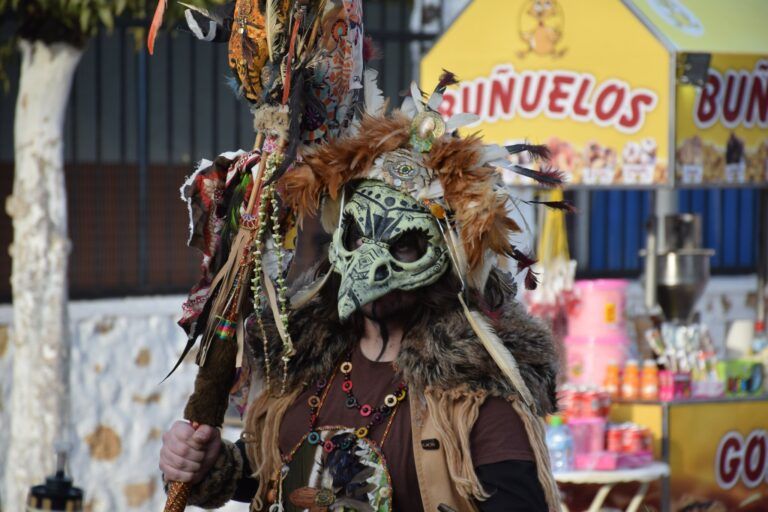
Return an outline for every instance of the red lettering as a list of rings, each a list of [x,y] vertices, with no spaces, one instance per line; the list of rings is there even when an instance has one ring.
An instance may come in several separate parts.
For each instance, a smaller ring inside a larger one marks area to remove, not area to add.
[[[466,112],[472,112],[479,116],[482,112],[484,92],[485,90],[485,85],[483,82],[479,82],[472,85],[462,87],[463,111]],[[471,102],[470,96],[473,89],[474,89],[474,99],[475,101],[474,108],[470,108]]]
[[[725,100],[723,103],[723,117],[726,123],[735,124],[738,120],[744,106],[744,99],[747,80],[747,76],[729,73],[726,79],[725,96]],[[734,91],[738,86],[738,92]],[[738,78],[738,85],[735,84]]]
[[[604,122],[608,121],[617,115],[623,104],[625,94],[625,90],[621,86],[614,84],[610,84],[604,87],[597,97],[595,104],[595,114],[598,119]],[[611,95],[613,98],[611,104]]]
[[[755,76],[753,80],[748,102],[748,107],[745,116],[745,121],[749,124],[753,123],[756,117],[757,122],[761,124],[768,124],[768,78]]]
[[[489,116],[494,119],[497,114],[497,109],[500,110],[500,115],[510,115],[513,111],[513,96],[515,81],[514,74],[513,76],[496,78],[492,81],[491,88],[489,110]]]
[[[761,482],[766,466],[766,454],[768,447],[766,444],[765,432],[761,431],[754,431],[747,440],[747,444],[744,453],[743,472],[746,486],[752,488],[756,486]]]
[[[523,112],[529,113],[533,113],[539,108],[543,94],[545,82],[545,75],[539,75],[538,77],[526,74],[528,75],[523,76],[523,81],[520,102],[520,107]],[[531,83],[534,78],[538,79],[535,92],[535,96],[531,102],[530,98],[530,94],[532,86]]]
[[[696,110],[696,117],[702,125],[708,125],[715,121],[718,111],[718,98],[720,94],[721,82],[719,75],[710,73],[708,77],[707,82],[700,92],[698,104]]]
[[[619,121],[619,125],[627,129],[631,130],[639,127],[644,119],[645,115],[645,110],[652,108],[655,102],[655,98],[649,94],[641,92],[634,95],[630,101],[630,113],[621,117]]]
[[[438,108],[438,112],[444,117],[448,118],[452,116],[458,112],[455,112],[457,100],[456,95],[451,91],[446,91],[443,95],[443,100]]]
[[[552,79],[552,89],[549,95],[548,109],[550,113],[557,114],[563,114],[565,111],[565,107],[561,101],[569,97],[570,93],[563,89],[563,85],[572,85],[576,80],[571,76],[557,75]]]
[[[586,73],[578,73],[572,70],[548,70],[528,71],[518,74],[510,64],[496,66],[489,76],[462,83],[458,89],[446,92],[438,109],[441,114],[447,117],[465,112],[478,115],[482,121],[493,123],[500,119],[510,119],[517,115],[527,118],[543,115],[555,119],[569,118],[584,123],[594,122],[601,126],[614,126],[619,130],[629,133],[641,128],[646,118],[657,104],[657,96],[654,91],[643,89],[634,89],[626,82],[616,79],[611,79],[599,84],[593,75]]]
[[[721,487],[725,489],[730,489],[735,485],[740,473],[740,458],[742,445],[741,436],[737,433],[729,433],[723,439],[718,450],[717,465],[717,472],[718,482]]]
[[[584,118],[588,118],[590,110],[584,104],[592,88],[594,81],[591,76],[585,75],[580,86],[575,99],[573,109],[574,115]]]

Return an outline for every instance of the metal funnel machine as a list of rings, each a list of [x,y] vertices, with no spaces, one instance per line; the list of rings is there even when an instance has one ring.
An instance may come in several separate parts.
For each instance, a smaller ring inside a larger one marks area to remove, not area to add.
[[[698,215],[688,214],[667,215],[664,220],[664,234],[656,258],[656,288],[657,300],[667,321],[676,323],[687,324],[691,319],[695,306],[706,288],[710,275],[710,259],[714,254],[714,250],[701,248],[701,220]]]

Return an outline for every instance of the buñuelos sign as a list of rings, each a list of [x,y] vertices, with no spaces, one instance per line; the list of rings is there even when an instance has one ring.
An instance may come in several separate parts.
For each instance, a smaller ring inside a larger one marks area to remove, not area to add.
[[[755,19],[768,19],[768,2],[743,0],[737,10],[715,0],[604,0],[585,2],[574,0],[484,0],[470,4],[422,61],[422,79],[425,84],[434,83],[444,67],[457,74],[462,82],[446,94],[441,110],[445,115],[471,111],[482,118],[473,128],[497,143],[513,143],[508,134],[524,134],[529,140],[550,145],[556,166],[567,172],[571,185],[618,186],[640,186],[768,183],[768,31],[761,29]],[[710,68],[690,66],[690,55],[706,54]],[[509,175],[510,184],[526,179]],[[691,85],[691,79],[704,86]]]

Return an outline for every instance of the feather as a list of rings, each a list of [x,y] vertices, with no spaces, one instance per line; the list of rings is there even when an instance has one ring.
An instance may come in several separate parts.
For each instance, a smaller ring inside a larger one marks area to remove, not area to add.
[[[300,55],[304,55],[306,46],[308,53],[311,54],[320,33],[320,27],[324,20],[326,15],[327,4],[327,0],[319,0],[310,12],[315,16],[309,24],[311,28],[302,40],[301,43]]]
[[[222,24],[223,20],[219,17],[214,14],[210,11],[204,8],[190,4],[182,2],[178,2],[181,6],[185,7],[189,11],[194,11],[199,13],[207,18],[211,19],[218,24]]]
[[[480,117],[475,114],[471,113],[460,113],[453,116],[447,121],[446,126],[446,132],[451,133],[456,130],[465,126],[470,125],[480,120]],[[436,110],[440,107],[438,105],[432,110]]]
[[[365,36],[363,42],[363,58],[364,62],[370,62],[381,59],[383,55],[382,51],[379,47],[373,40],[370,36]]]
[[[162,25],[164,14],[167,7],[167,0],[158,0],[158,1],[148,33],[147,45],[150,55],[153,55],[155,41],[159,30]]]
[[[524,282],[526,290],[535,290],[538,286],[538,277],[536,273],[530,268],[528,268],[525,278]]]
[[[282,29],[282,26],[279,21],[278,12],[278,0],[266,0],[266,39],[269,58],[271,62],[275,62],[274,53],[277,38]]]
[[[483,148],[483,162],[485,162],[498,167],[507,167],[510,163],[507,159],[509,153],[505,147],[493,144],[495,145],[485,145]],[[447,125],[450,125],[453,118],[448,121]],[[507,165],[504,165],[506,161]]]
[[[512,205],[515,210],[518,214],[520,219],[522,219],[526,231],[532,232],[531,226],[528,223],[525,215],[520,208],[519,203],[520,199],[519,199],[511,195],[510,194],[509,198]]]
[[[420,113],[424,111],[423,95],[421,91],[415,81],[411,83],[410,89],[410,93],[417,111]]]
[[[526,201],[530,204],[537,204],[542,205],[549,208],[562,211],[566,213],[572,214],[578,211],[572,203],[568,201],[542,201],[532,200],[530,201]]]
[[[196,38],[203,41],[210,42],[216,38],[218,25],[214,20],[208,18],[208,31],[204,34],[200,25],[194,14],[195,11],[191,9],[185,9],[185,19],[190,30]]]
[[[513,355],[504,345],[487,321],[479,312],[470,310],[463,298],[461,293],[458,296],[466,317],[473,330],[489,354],[508,379],[525,403],[531,408],[533,401],[532,396],[521,375],[516,361]]]
[[[534,180],[543,186],[550,187],[558,187],[563,185],[563,175],[561,171],[549,168],[541,171],[537,171],[517,165],[512,165],[509,169],[520,175],[530,178]]]
[[[288,132],[287,145],[283,154],[283,160],[279,167],[269,181],[270,184],[277,180],[292,166],[296,159],[298,153],[298,149],[302,142],[301,132],[302,122],[302,116],[305,110],[305,97],[309,97],[305,90],[305,82],[304,69],[297,69],[291,73],[293,84],[290,92],[288,108],[289,117]]]
[[[433,111],[437,111],[442,103],[443,99],[443,94],[439,92],[433,92],[429,98],[427,102],[427,108]]]
[[[435,91],[440,93],[444,92],[447,87],[451,85],[455,85],[459,83],[457,76],[453,73],[444,69],[440,77],[437,85]]]
[[[318,294],[327,282],[333,271],[331,267],[323,277],[318,279],[306,286],[296,291],[290,298],[290,308],[295,311],[303,307],[313,298]]]
[[[406,96],[401,105],[400,110],[406,115],[410,118],[413,118],[418,112],[414,99],[410,96]]]
[[[536,259],[529,256],[519,250],[516,248],[512,251],[511,255],[518,263],[518,270],[521,271],[528,268],[532,266],[536,263]]]
[[[366,113],[370,115],[383,115],[386,108],[386,103],[382,91],[378,86],[378,71],[371,68],[369,68],[364,71],[364,103]]]
[[[515,144],[507,146],[506,147],[507,152],[511,155],[523,152],[527,152],[532,156],[534,160],[540,159],[547,160],[551,157],[551,152],[547,145],[535,145],[524,143],[520,144]]]

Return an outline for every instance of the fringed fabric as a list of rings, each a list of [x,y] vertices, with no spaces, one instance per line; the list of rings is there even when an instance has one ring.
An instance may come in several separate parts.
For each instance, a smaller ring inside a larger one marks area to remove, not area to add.
[[[246,451],[253,472],[251,476],[258,480],[258,487],[253,503],[253,510],[264,510],[264,503],[270,480],[279,468],[281,463],[281,458],[279,448],[279,431],[285,413],[301,392],[301,387],[281,397],[272,397],[266,389],[250,406],[246,418],[244,430],[241,437],[245,443]]]
[[[485,500],[490,496],[483,488],[474,469],[471,451],[470,434],[479,415],[479,409],[485,401],[487,394],[482,391],[471,392],[466,389],[443,391],[430,388],[424,392],[428,413],[435,425],[445,451],[446,461],[450,475],[460,496],[467,499]]]

